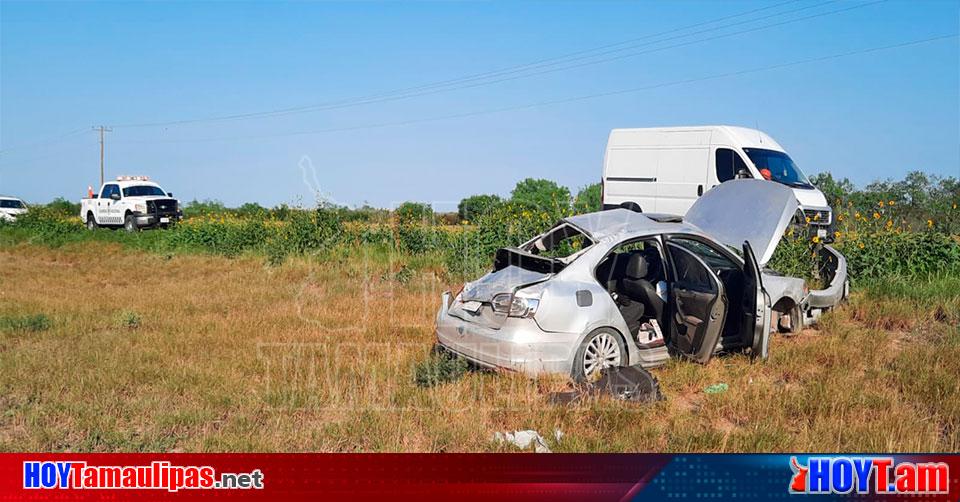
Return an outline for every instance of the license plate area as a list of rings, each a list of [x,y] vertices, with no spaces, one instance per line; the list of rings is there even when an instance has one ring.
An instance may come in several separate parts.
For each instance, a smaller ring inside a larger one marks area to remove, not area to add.
[[[468,312],[475,314],[479,311],[482,306],[482,303],[478,301],[467,301],[462,304],[462,309]]]
[[[170,222],[170,218],[168,217],[161,217],[160,219],[160,223],[168,223]]]

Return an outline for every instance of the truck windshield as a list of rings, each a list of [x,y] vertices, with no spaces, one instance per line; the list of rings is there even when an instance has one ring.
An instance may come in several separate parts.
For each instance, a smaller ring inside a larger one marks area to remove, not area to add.
[[[813,188],[807,178],[786,153],[771,150],[751,148],[744,148],[745,152],[756,167],[763,174],[764,169],[768,170],[771,176],[771,180],[791,187],[806,188]]]
[[[148,185],[136,185],[123,188],[123,197],[138,196],[166,196],[165,192],[160,187]]]

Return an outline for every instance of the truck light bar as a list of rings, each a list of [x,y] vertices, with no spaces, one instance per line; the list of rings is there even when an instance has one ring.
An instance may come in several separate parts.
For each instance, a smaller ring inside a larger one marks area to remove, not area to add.
[[[117,176],[116,181],[148,181],[151,179],[147,176],[133,176],[124,175],[120,176]]]

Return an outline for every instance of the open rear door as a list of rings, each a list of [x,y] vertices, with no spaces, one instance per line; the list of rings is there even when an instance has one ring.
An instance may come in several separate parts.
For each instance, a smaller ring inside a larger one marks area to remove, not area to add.
[[[768,355],[768,348],[770,332],[771,316],[770,300],[763,287],[760,270],[752,248],[748,241],[743,241],[744,271],[744,281],[743,318],[741,325],[744,346],[751,347],[751,356],[766,359]]]
[[[717,276],[702,260],[689,250],[675,244],[668,243],[674,273],[670,287],[670,333],[669,344],[673,350],[697,362],[706,363],[711,358],[722,332],[727,304],[727,300],[722,283]]]

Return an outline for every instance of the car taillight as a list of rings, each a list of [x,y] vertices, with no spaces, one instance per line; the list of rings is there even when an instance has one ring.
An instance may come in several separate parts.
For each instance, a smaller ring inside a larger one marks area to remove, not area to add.
[[[494,296],[491,303],[494,311],[501,313],[505,313],[511,317],[532,317],[536,312],[539,305],[539,298],[535,298],[515,295],[510,293],[503,293]]]

